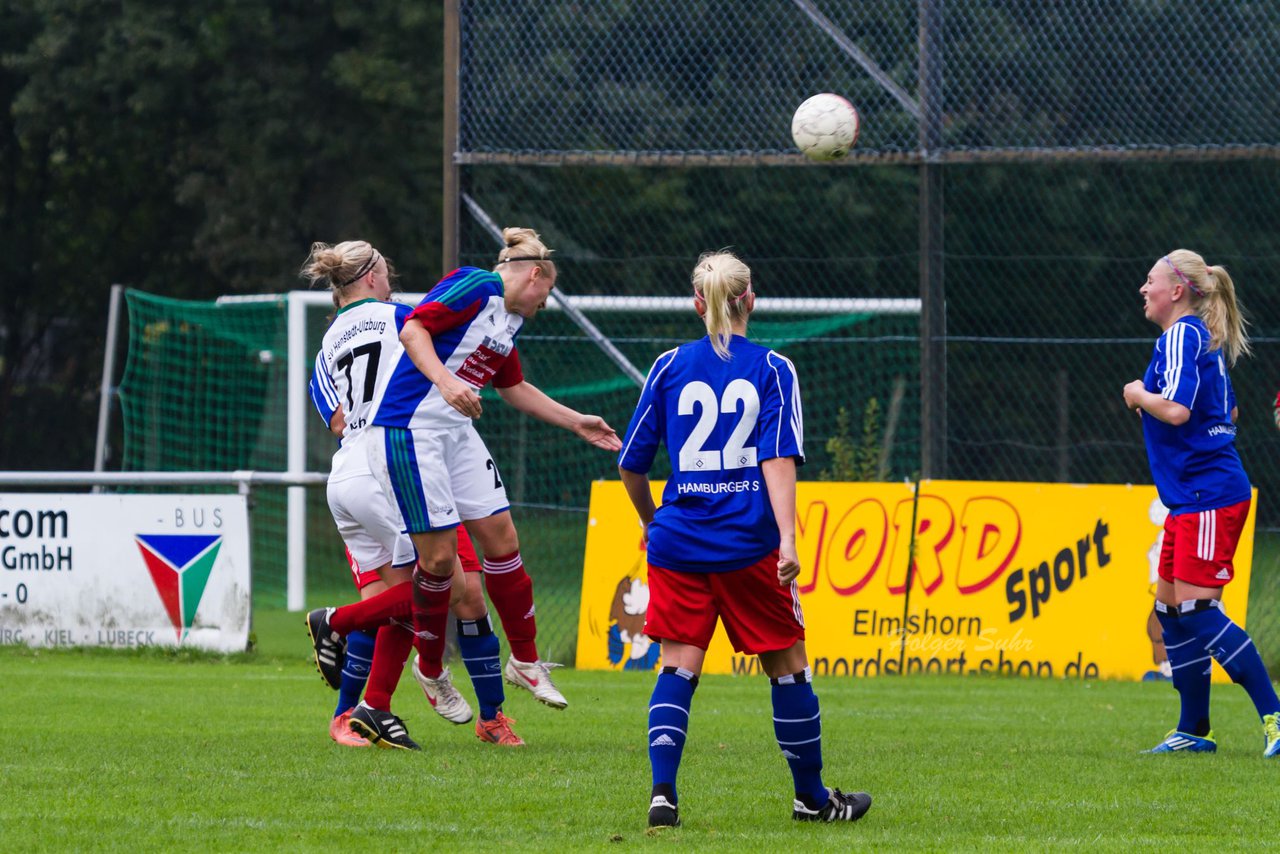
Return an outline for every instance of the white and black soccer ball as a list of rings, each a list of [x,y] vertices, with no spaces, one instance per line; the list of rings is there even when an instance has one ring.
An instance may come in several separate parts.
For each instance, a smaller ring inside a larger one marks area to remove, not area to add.
[[[832,93],[822,93],[806,99],[794,113],[791,130],[794,141],[804,155],[815,161],[829,161],[839,159],[847,155],[857,140],[860,128],[860,118],[858,112],[847,99]]]

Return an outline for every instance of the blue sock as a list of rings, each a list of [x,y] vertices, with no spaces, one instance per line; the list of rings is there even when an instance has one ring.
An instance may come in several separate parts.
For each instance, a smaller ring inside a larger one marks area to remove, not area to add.
[[[346,660],[341,675],[338,702],[334,715],[336,717],[357,704],[365,687],[369,674],[376,637],[371,633],[361,630],[352,632],[347,635]]]
[[[810,668],[806,667],[802,672],[770,680],[772,688],[773,721],[777,742],[792,772],[796,798],[802,801],[811,809],[819,808],[829,800],[829,793],[822,782],[821,723],[818,699],[812,689]]]
[[[501,673],[499,641],[493,630],[488,614],[477,620],[457,620],[457,639],[461,656],[470,677],[476,694],[482,720],[491,720],[495,718],[505,699]]]
[[[650,700],[648,722],[649,755],[651,764],[654,795],[663,794],[673,804],[677,804],[676,778],[686,740],[692,697],[697,685],[698,677],[685,668],[664,667],[658,677]]]
[[[1197,600],[1190,610],[1185,607],[1191,603],[1183,603],[1183,610],[1179,617],[1184,627],[1194,634],[1201,647],[1209,652],[1235,682],[1244,688],[1253,702],[1260,717],[1280,711],[1280,703],[1265,666],[1248,633],[1228,617],[1217,600]]]
[[[1172,672],[1172,681],[1181,698],[1180,716],[1176,729],[1180,732],[1206,737],[1210,731],[1210,700],[1211,658],[1196,640],[1195,633],[1182,621],[1176,609],[1157,601],[1155,606]]]

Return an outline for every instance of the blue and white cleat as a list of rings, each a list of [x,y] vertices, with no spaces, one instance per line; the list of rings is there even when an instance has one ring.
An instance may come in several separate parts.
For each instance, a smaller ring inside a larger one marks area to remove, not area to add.
[[[1211,731],[1208,735],[1202,737],[1174,730],[1168,733],[1164,740],[1153,748],[1142,752],[1152,754],[1177,752],[1208,753],[1216,752],[1216,742]]]
[[[1265,744],[1263,757],[1272,758],[1280,756],[1280,714],[1274,713],[1263,717]]]

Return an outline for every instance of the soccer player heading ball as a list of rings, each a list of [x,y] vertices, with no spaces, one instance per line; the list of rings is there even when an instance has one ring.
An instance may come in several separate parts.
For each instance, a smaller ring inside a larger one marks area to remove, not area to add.
[[[1250,351],[1232,280],[1223,267],[1208,266],[1199,254],[1180,248],[1156,261],[1141,289],[1147,318],[1163,329],[1143,379],[1130,382],[1122,390],[1126,404],[1141,415],[1150,468],[1161,500],[1169,510],[1158,568],[1156,610],[1182,708],[1178,725],[1152,752],[1214,752],[1217,746],[1209,722],[1211,659],[1217,660],[1232,679],[1247,691],[1263,722],[1265,757],[1280,756],[1280,704],[1266,669],[1249,635],[1225,615],[1221,602],[1222,588],[1233,579],[1233,556],[1251,505],[1251,486],[1234,447],[1237,408],[1227,368]]]
[[[399,337],[402,347],[392,370],[376,384],[368,442],[369,464],[388,496],[393,496],[418,554],[412,608],[416,645],[423,662],[439,661],[445,640],[449,605],[459,541],[455,529],[462,524],[483,552],[484,585],[506,631],[512,650],[502,677],[551,707],[566,708],[567,702],[551,679],[549,665],[538,656],[532,580],[525,569],[499,468],[473,424],[483,414],[479,391],[491,382],[504,402],[527,414],[570,431],[592,445],[611,452],[621,448],[616,433],[601,417],[580,413],[557,402],[524,379],[516,340],[525,322],[544,307],[558,276],[550,251],[531,228],[507,228],[494,272],[466,266],[448,273],[404,320]],[[497,694],[486,695],[486,683],[499,684],[496,669],[488,679],[473,679],[481,709],[476,735],[487,741],[515,746],[523,742],[512,732]],[[484,638],[493,638],[486,622]]]
[[[417,556],[396,506],[380,486],[369,466],[367,444],[375,388],[385,385],[401,351],[399,333],[410,307],[389,301],[393,273],[389,261],[366,241],[348,241],[335,246],[316,242],[302,273],[314,286],[323,285],[331,291],[337,311],[323,339],[310,385],[312,400],[324,423],[341,438],[327,485],[327,499],[344,544],[361,601],[343,607],[317,609],[306,615],[316,663],[326,682],[340,691],[338,704],[329,735],[340,744],[416,750],[418,746],[390,705],[413,641],[411,575]],[[457,531],[460,562],[455,568],[452,609],[458,620],[458,643],[473,684],[481,684],[482,720],[495,720],[504,700],[500,679],[491,675],[499,669],[498,640],[493,635],[480,581],[482,568],[464,529]],[[412,670],[437,715],[458,724],[470,722],[474,713],[454,685],[442,658],[429,659],[419,655]],[[508,731],[505,744],[517,744],[518,738]]]
[[[729,252],[704,253],[693,271],[693,307],[704,321],[709,335],[661,354],[651,368],[626,434],[619,460],[620,476],[644,528],[648,544],[650,599],[644,633],[662,643],[662,665],[650,702],[648,736],[653,785],[648,820],[650,827],[679,825],[676,778],[688,727],[691,701],[718,618],[737,652],[758,656],[772,684],[774,734],[794,778],[793,819],[818,821],[857,820],[871,807],[867,793],[846,794],[823,785],[820,716],[804,643],[804,624],[795,580],[799,571],[795,539],[796,461],[803,462],[802,412],[795,368],[788,359],[743,337],[755,302],[749,267]],[[672,470],[660,507],[654,507],[648,475],[660,443],[665,443]]]

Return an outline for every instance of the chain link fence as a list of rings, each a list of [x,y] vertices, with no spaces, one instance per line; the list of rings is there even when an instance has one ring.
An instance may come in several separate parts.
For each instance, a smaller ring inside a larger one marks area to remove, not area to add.
[[[937,89],[927,100],[942,128],[935,155],[961,161],[966,153],[1016,158],[1184,149],[1192,158],[1238,150],[1241,157],[1273,152],[1280,137],[1280,94],[1273,82],[1280,43],[1280,12],[1270,3],[1101,0],[935,0],[834,3],[827,0],[655,0],[605,3],[548,2],[517,7],[496,0],[461,0],[460,145],[464,161],[485,154],[535,153],[549,160],[576,152],[622,160],[646,153],[685,158],[700,154],[791,155],[790,114],[805,97],[818,91],[840,92],[867,117],[854,160],[920,159],[921,83],[934,69]]]
[[[459,190],[501,225],[534,225],[556,251],[565,292],[685,296],[691,263],[702,250],[731,246],[751,264],[762,296],[922,298],[924,317],[848,319],[825,328],[752,329],[802,362],[811,478],[831,468],[832,448],[870,432],[885,440],[888,405],[900,377],[906,380],[886,478],[897,479],[923,471],[952,479],[1149,483],[1140,427],[1121,401],[1123,383],[1142,375],[1158,330],[1144,319],[1138,288],[1155,258],[1183,245],[1230,269],[1251,320],[1256,353],[1232,371],[1241,409],[1238,448],[1260,496],[1250,623],[1271,667],[1280,666],[1280,509],[1273,503],[1280,436],[1271,422],[1280,346],[1280,294],[1271,276],[1280,252],[1280,86],[1280,5],[1259,3],[1000,0],[882,0],[855,4],[794,0],[503,3],[496,0],[459,0],[455,154]],[[560,461],[550,473],[528,467],[517,517],[526,550],[547,536],[546,567],[531,562],[542,613],[576,614],[578,558],[585,535],[585,483],[612,473],[612,458],[570,447],[571,439],[497,419],[481,427],[496,456],[511,468],[524,447]],[[621,429],[635,394],[577,329],[538,318],[521,337],[527,374],[551,392],[584,392],[572,405],[597,411]],[[809,164],[790,145],[790,114],[803,99],[822,90],[845,94],[863,114],[863,134],[850,157],[836,165]],[[606,331],[643,372],[656,353],[700,333],[692,316],[612,318]],[[490,266],[497,250],[490,232],[463,211],[456,222],[459,261]],[[609,394],[590,394],[590,384],[613,382]]]

